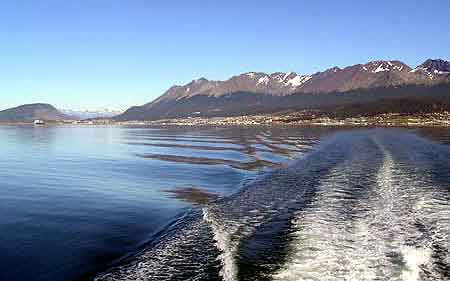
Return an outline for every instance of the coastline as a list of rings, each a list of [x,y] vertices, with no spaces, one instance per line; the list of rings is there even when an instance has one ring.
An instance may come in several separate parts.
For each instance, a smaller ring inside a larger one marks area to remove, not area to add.
[[[412,115],[393,113],[381,114],[373,116],[337,117],[322,115],[317,116],[296,112],[298,113],[278,114],[250,115],[226,117],[195,117],[164,119],[148,121],[141,120],[123,121],[118,121],[111,119],[78,120],[48,121],[46,125],[65,125],[69,126],[73,125],[90,126],[138,126],[161,127],[224,127],[235,126],[239,127],[268,126],[323,127],[450,127],[450,112],[446,112],[419,114]],[[28,122],[19,121],[17,122],[4,122],[0,121],[0,125],[10,126],[33,125],[32,121]]]

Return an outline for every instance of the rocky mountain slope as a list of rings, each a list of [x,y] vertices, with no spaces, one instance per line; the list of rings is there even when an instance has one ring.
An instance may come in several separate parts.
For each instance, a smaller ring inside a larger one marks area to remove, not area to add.
[[[414,69],[399,61],[374,61],[364,64],[358,64],[341,69],[336,67],[310,75],[300,75],[293,72],[268,74],[257,72],[250,72],[235,76],[225,81],[212,81],[202,78],[193,81],[183,86],[174,86],[154,101],[142,106],[133,107],[117,117],[118,120],[147,120],[165,118],[193,116],[222,116],[263,112],[268,112],[290,108],[321,107],[324,103],[329,106],[352,102],[356,103],[365,99],[361,96],[352,96],[352,100],[348,100],[349,95],[343,97],[342,93],[369,92],[379,92],[378,97],[389,98],[396,98],[396,96],[384,96],[385,89],[415,87],[415,96],[418,88],[426,94],[427,89],[443,84],[450,85],[450,63],[443,60],[433,60],[429,59]]]
[[[53,106],[49,104],[39,103],[32,104],[22,105],[17,107],[4,110],[0,112],[0,121],[7,122],[25,122],[32,121],[38,119],[49,121],[66,120],[70,120],[74,119],[74,117],[64,114],[57,109]]]

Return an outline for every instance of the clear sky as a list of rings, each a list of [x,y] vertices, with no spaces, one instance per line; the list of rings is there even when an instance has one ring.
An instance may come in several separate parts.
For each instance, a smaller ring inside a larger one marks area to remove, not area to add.
[[[150,101],[161,94],[173,84],[183,84],[200,77],[222,80],[239,73],[250,71],[294,71],[298,73],[311,73],[334,66],[345,66],[377,59],[398,59],[414,67],[428,58],[441,58],[450,60],[450,0],[424,1],[404,0],[388,1],[361,1],[241,0],[204,1],[98,0],[0,0],[0,109],[27,103],[47,102],[61,108],[84,108],[107,107],[124,109],[132,105],[139,105]]]

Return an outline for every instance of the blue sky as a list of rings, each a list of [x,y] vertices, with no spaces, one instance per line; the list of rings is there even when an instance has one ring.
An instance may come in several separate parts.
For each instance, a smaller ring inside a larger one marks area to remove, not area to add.
[[[63,108],[90,108],[101,107],[124,108],[149,102],[174,84],[184,84],[196,78],[225,79],[235,74],[250,71],[294,71],[298,73],[311,73],[334,66],[344,66],[376,59],[399,59],[414,67],[428,58],[450,59],[450,1],[417,1],[409,0],[387,1],[352,1],[248,0],[206,1],[94,0],[90,1],[40,0],[0,0],[0,109],[27,103],[47,102]]]

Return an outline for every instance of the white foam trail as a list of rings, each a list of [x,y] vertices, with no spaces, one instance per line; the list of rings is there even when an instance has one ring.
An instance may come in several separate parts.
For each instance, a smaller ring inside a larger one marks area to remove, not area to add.
[[[210,230],[205,224],[200,216],[197,213],[188,218],[184,217],[179,220],[175,231],[166,233],[167,236],[161,238],[160,242],[146,249],[134,256],[132,262],[118,266],[96,277],[94,281],[145,281],[152,280],[165,281],[182,280],[209,280],[214,274],[210,275],[204,270],[207,265],[208,260],[216,257],[215,249],[213,243]],[[189,279],[185,277],[190,275]]]
[[[405,246],[401,248],[401,252],[404,260],[406,264],[406,268],[402,272],[402,280],[407,281],[416,281],[420,280],[421,266],[429,264],[432,252],[430,249],[417,249],[413,247]]]
[[[434,186],[428,186],[420,181],[421,174],[416,179],[409,170],[403,171],[401,165],[395,163],[389,151],[376,142],[383,155],[383,161],[372,187],[367,185],[367,197],[353,200],[346,195],[353,193],[358,176],[350,175],[361,173],[364,166],[373,164],[369,157],[359,163],[358,158],[346,162],[337,167],[321,182],[318,193],[310,207],[298,213],[297,217],[293,222],[295,228],[286,264],[272,278],[278,281],[325,280],[393,280],[404,281],[427,280],[444,280],[433,266],[432,244],[438,244],[448,251],[450,242],[450,200]],[[416,225],[421,224],[432,230],[425,234]],[[450,260],[449,251],[445,258]],[[349,214],[345,215],[346,209]]]
[[[211,227],[214,234],[214,239],[216,242],[216,246],[221,252],[218,258],[222,262],[222,267],[220,271],[220,274],[224,281],[233,281],[237,280],[237,267],[235,259],[236,249],[237,251],[237,245],[233,245],[231,241],[231,236],[228,231],[224,230],[224,224],[218,223],[211,212],[210,213],[207,207],[203,209],[203,218]]]
[[[372,241],[369,227],[365,224],[357,224],[347,223],[340,212],[345,203],[340,198],[347,178],[339,171],[345,167],[340,167],[331,173],[329,178],[322,182],[318,196],[311,209],[305,212],[300,212],[297,218],[293,223],[299,229],[293,237],[294,241],[291,246],[291,253],[288,264],[274,275],[274,280],[290,281],[313,280],[373,280],[377,275],[376,268],[373,264],[380,260],[380,251],[367,251]]]

